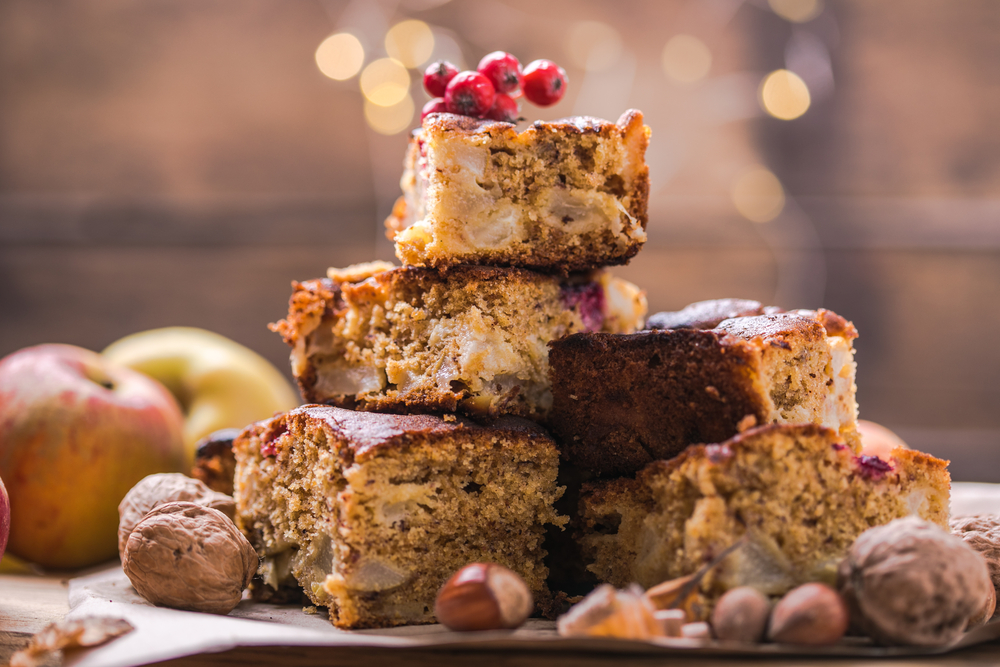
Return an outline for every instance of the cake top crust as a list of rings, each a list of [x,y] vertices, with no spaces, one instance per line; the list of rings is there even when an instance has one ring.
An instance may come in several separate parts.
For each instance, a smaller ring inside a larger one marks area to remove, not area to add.
[[[824,328],[816,318],[801,312],[797,313],[778,313],[766,315],[733,318],[725,320],[719,323],[715,330],[729,333],[745,340],[752,340],[756,338],[767,340],[783,339],[790,337],[809,339],[818,339],[824,336]]]
[[[277,418],[282,419],[302,418],[323,423],[343,439],[345,444],[358,458],[411,443],[418,439],[437,438],[452,436],[462,437],[474,434],[479,435],[491,432],[517,437],[550,439],[548,432],[538,425],[528,420],[509,416],[501,417],[489,425],[482,425],[460,416],[455,416],[454,421],[445,421],[442,417],[434,415],[404,415],[350,410],[327,405],[309,404],[295,409]]]
[[[536,121],[520,133],[555,132],[567,134],[588,134],[609,135],[613,133],[625,134],[642,127],[643,119],[642,112],[636,109],[629,109],[622,114],[616,123],[606,120],[588,116],[576,116],[550,121]],[[448,113],[432,113],[425,118],[421,127],[414,131],[416,137],[422,132],[434,134],[449,133],[478,134],[496,135],[501,134],[518,135],[515,124],[487,119],[478,119],[467,116]]]
[[[886,472],[892,472],[899,466],[920,465],[946,472],[949,462],[919,451],[902,448],[894,449],[887,462],[875,457],[854,454],[835,430],[815,423],[793,424],[776,424],[772,423],[750,428],[721,443],[692,445],[672,459],[652,462],[637,474],[638,481],[668,473],[682,466],[688,461],[704,460],[711,465],[724,465],[742,448],[751,446],[756,440],[785,436],[795,438],[820,438],[853,459],[855,466],[864,477],[876,481]],[[876,473],[867,472],[867,469],[875,469]]]
[[[858,332],[850,321],[828,309],[784,311],[777,306],[764,306],[758,301],[733,298],[723,298],[692,303],[680,310],[655,313],[649,317],[646,323],[646,330],[689,329],[721,329],[745,339],[773,336],[779,328],[788,333],[793,329],[813,328],[805,322],[818,322],[829,336],[839,336],[852,340],[858,337]]]
[[[716,327],[723,321],[732,318],[759,315],[764,314],[766,309],[760,302],[752,300],[732,298],[696,302],[688,305],[679,311],[671,312],[660,312],[652,315],[647,319],[646,329],[712,329]]]

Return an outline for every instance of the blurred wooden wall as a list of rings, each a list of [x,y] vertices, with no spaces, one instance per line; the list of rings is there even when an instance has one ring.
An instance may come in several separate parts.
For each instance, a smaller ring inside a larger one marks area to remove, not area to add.
[[[606,3],[586,0],[392,3],[177,0],[166,2],[6,0],[0,11],[0,355],[40,342],[67,342],[98,349],[133,331],[178,324],[209,328],[245,344],[287,369],[287,349],[265,326],[283,315],[291,280],[321,276],[327,266],[392,257],[378,222],[395,197],[405,135],[383,137],[366,128],[357,81],[333,82],[317,72],[312,54],[322,39],[349,20],[390,23],[413,16],[449,30],[470,62],[491,49],[512,50],[525,61],[544,56],[568,65],[571,91],[559,106],[531,113],[548,119],[578,112],[612,116],[631,105],[643,109],[653,132],[650,243],[631,264],[616,271],[647,289],[652,310],[674,309],[699,299],[738,295],[788,307],[830,307],[857,323],[861,415],[897,429],[916,446],[953,459],[955,478],[1000,481],[1000,347],[993,340],[1000,327],[1000,14],[993,0],[832,1],[814,21],[797,26],[772,13],[765,1],[688,0]],[[785,65],[790,42],[806,33],[822,41],[831,58],[834,87],[795,122],[765,116],[752,100],[762,74]],[[789,200],[782,215],[767,224],[751,223],[736,213],[729,194],[735,172],[755,161],[767,165],[782,182]],[[626,52],[609,73],[585,73],[566,61],[564,39],[571,22],[582,18],[606,22],[622,34]],[[711,78],[697,86],[679,87],[666,82],[659,60],[665,41],[678,32],[698,35],[713,51]]]

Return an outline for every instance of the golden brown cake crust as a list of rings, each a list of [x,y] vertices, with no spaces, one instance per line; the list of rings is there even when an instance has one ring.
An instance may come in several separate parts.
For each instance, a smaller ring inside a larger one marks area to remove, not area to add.
[[[344,440],[346,449],[352,451],[355,462],[360,462],[391,449],[408,447],[415,439],[423,439],[432,436],[459,436],[467,432],[483,433],[487,428],[492,432],[497,432],[549,439],[548,433],[535,422],[511,416],[502,416],[486,427],[464,417],[456,416],[448,422],[436,415],[411,415],[376,413],[341,409],[326,405],[312,404],[297,408],[288,414],[290,419],[300,414],[307,418],[324,422]]]

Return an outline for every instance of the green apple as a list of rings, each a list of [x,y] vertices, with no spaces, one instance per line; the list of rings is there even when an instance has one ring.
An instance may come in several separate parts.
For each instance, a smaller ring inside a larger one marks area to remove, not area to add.
[[[191,456],[198,441],[215,431],[226,428],[242,428],[251,423],[297,407],[300,403],[296,392],[285,378],[273,365],[253,351],[223,336],[202,329],[186,327],[168,327],[130,335],[110,345],[102,352],[108,359],[151,376],[169,389],[181,405],[185,416],[184,436]]]
[[[188,464],[182,435],[183,419],[176,401],[163,386],[143,375],[112,362],[97,353],[78,347],[52,344],[23,349],[0,360],[0,473],[10,498],[10,534],[7,550],[15,556],[52,568],[73,568],[91,565],[114,557],[117,551],[118,504],[135,483],[152,473],[187,470]]]

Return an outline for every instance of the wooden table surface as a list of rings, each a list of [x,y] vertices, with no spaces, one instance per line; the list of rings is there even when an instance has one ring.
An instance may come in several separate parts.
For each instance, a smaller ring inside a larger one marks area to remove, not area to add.
[[[448,667],[476,663],[509,667],[562,667],[646,666],[668,664],[672,667],[732,667],[749,663],[760,665],[779,663],[784,666],[805,665],[812,667],[899,667],[924,666],[959,667],[1000,664],[1000,641],[974,647],[939,657],[890,659],[831,659],[801,658],[727,659],[714,657],[632,656],[575,653],[566,655],[540,654],[529,652],[507,652],[486,656],[481,653],[339,647],[335,649],[316,647],[280,648],[256,647],[188,657],[157,664],[174,667],[212,667],[282,665],[360,667],[364,665]],[[68,612],[67,587],[68,579],[55,576],[20,575],[0,574],[0,665],[6,665],[12,653],[26,645],[31,635],[52,622],[60,619]],[[46,667],[62,664],[54,657],[42,664]]]

